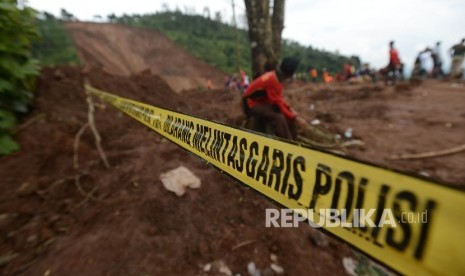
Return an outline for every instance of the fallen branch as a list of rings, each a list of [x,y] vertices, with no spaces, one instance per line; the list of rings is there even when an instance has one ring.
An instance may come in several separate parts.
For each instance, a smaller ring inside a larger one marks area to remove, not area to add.
[[[86,199],[90,198],[95,201],[98,201],[98,199],[92,196],[93,191],[90,193],[86,193],[82,187],[80,183],[80,179],[81,175],[79,171],[79,147],[80,139],[82,135],[86,129],[91,124],[87,123],[80,128],[75,137],[74,144],[73,166],[75,170],[76,173],[74,177],[75,179],[75,185],[80,194]]]
[[[95,143],[98,151],[102,160],[107,168],[111,167],[110,166],[106,156],[102,148],[101,143],[101,137],[99,133],[95,124],[94,117],[94,113],[95,109],[93,101],[91,96],[87,94],[87,101],[89,109],[88,114],[88,122],[91,129],[94,135],[95,139]]]
[[[38,121],[39,121],[46,118],[46,114],[45,113],[41,113],[37,115],[29,119],[29,120],[22,124],[16,127],[15,131],[18,132],[24,129]]]
[[[79,169],[78,160],[78,155],[80,139],[85,130],[89,127],[89,123],[86,123],[80,128],[75,137],[74,144],[74,151],[73,162],[73,166],[76,171]]]
[[[74,209],[78,209],[79,208],[83,205],[90,199],[95,200],[93,201],[97,201],[100,199],[98,199],[93,196],[94,192],[98,191],[97,190],[97,187],[94,187],[85,197],[80,203],[76,205]]]
[[[253,240],[248,240],[240,243],[233,247],[232,250],[234,251],[240,248],[253,243],[256,241],[252,239]]]
[[[412,154],[392,155],[389,159],[397,160],[404,159],[419,159],[435,157],[449,155],[465,151],[465,144],[456,147],[444,150],[427,152],[424,153]]]

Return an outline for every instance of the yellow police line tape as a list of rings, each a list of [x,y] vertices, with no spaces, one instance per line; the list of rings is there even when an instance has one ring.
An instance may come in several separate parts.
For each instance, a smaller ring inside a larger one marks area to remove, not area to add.
[[[327,223],[323,229],[341,239],[388,266],[404,274],[435,275],[465,275],[465,193],[430,181],[305,147],[301,145],[289,143],[206,120],[156,107],[114,95],[97,89],[86,84],[85,88],[88,93],[99,97],[183,148],[197,155],[237,180],[285,207],[293,209],[313,209],[316,215],[312,216],[312,212],[297,211],[317,224],[320,219],[319,210],[330,209],[347,209],[347,221],[353,222],[352,227],[348,224],[338,227],[331,227]],[[355,210],[365,210],[376,209],[374,213],[368,214],[375,224],[361,227]],[[384,214],[383,209],[391,210],[396,222],[379,227],[379,222],[387,218]]]

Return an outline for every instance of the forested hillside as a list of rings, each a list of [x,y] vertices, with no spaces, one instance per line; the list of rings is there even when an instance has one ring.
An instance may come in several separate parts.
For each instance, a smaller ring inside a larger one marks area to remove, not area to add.
[[[200,59],[227,73],[232,73],[236,71],[234,28],[230,25],[223,23],[220,17],[211,18],[198,15],[184,14],[180,11],[168,11],[164,12],[142,15],[125,15],[118,17],[112,14],[107,16],[106,20],[117,23],[139,28],[158,29]],[[34,55],[41,60],[41,64],[53,64],[78,63],[78,59],[70,39],[63,25],[64,20],[76,20],[68,12],[62,11],[61,18],[55,18],[51,14],[43,13],[38,21],[38,25],[43,38],[41,42],[34,46]],[[301,59],[299,72],[306,72],[312,67],[319,69],[325,68],[331,72],[341,71],[344,63],[351,61],[357,66],[361,63],[357,56],[349,57],[342,56],[336,53],[316,49],[311,46],[304,46],[294,41],[283,40],[282,56],[294,56]],[[240,60],[241,68],[250,73],[250,52],[247,31],[239,28],[238,33]]]
[[[41,35],[41,39],[33,44],[33,53],[34,57],[40,60],[41,65],[75,64],[79,64],[80,62],[72,41],[63,24],[63,18],[57,18],[50,14],[45,12],[40,14],[40,15],[36,22],[38,28]]]

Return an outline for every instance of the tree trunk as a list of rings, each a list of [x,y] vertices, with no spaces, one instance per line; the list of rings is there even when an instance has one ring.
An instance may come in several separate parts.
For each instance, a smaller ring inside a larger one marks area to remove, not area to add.
[[[279,58],[281,51],[281,38],[282,32],[284,28],[284,17],[285,1],[283,0],[274,0],[272,20],[272,35],[273,47],[274,51]]]
[[[262,74],[266,71],[265,66],[267,70],[275,68],[279,61],[281,44],[281,34],[283,29],[284,19],[284,8],[285,0],[275,0],[273,7],[273,16],[270,15],[270,5],[269,0],[244,0],[247,16],[249,30],[248,31],[251,50],[251,54],[253,77],[255,78]]]

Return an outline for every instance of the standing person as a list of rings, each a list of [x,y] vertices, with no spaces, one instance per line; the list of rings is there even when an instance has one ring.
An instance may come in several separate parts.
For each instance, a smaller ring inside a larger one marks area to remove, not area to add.
[[[315,83],[317,81],[318,73],[316,69],[317,68],[312,67],[310,71],[310,73],[312,81],[313,82]]]
[[[440,48],[441,43],[442,42],[438,41],[435,46],[433,50],[432,48],[431,55],[431,56],[433,60],[433,69],[432,74],[433,78],[437,78],[445,76],[444,75],[442,68],[442,62],[443,64],[441,53],[441,46]]]
[[[244,77],[244,83],[243,87],[244,91],[248,88],[249,84],[249,78],[247,74],[245,74]]]
[[[322,74],[323,79],[324,83],[330,83],[334,81],[334,79],[329,73],[326,69],[327,68],[324,68]]]
[[[282,83],[287,80],[292,78],[298,66],[299,60],[292,58],[284,58],[277,70],[267,72],[252,81],[243,96],[243,103],[246,114],[254,117],[254,130],[264,132],[266,132],[266,125],[269,124],[273,130],[275,135],[282,138],[291,139],[296,139],[297,133],[295,127],[295,122],[297,118],[297,114],[290,107],[283,98],[283,87]]]
[[[453,46],[449,51],[450,54],[452,58],[452,60],[450,72],[450,78],[461,78],[462,76],[462,64],[464,60],[465,56],[465,37],[461,42]]]
[[[426,64],[425,55],[427,53],[431,51],[429,48],[426,48],[426,49],[418,53],[418,54],[415,60],[414,65],[412,72],[412,78],[417,78],[415,79],[421,78],[425,78],[427,75],[427,70],[425,64]]]
[[[207,90],[211,90],[212,88],[212,82],[210,78],[207,78],[206,82],[206,86]]]
[[[403,70],[403,66],[400,59],[399,54],[397,50],[394,46],[394,41],[390,41],[389,44],[389,63],[387,67],[387,71],[386,84],[387,86],[391,81],[393,85],[394,84],[398,76],[402,78]]]

